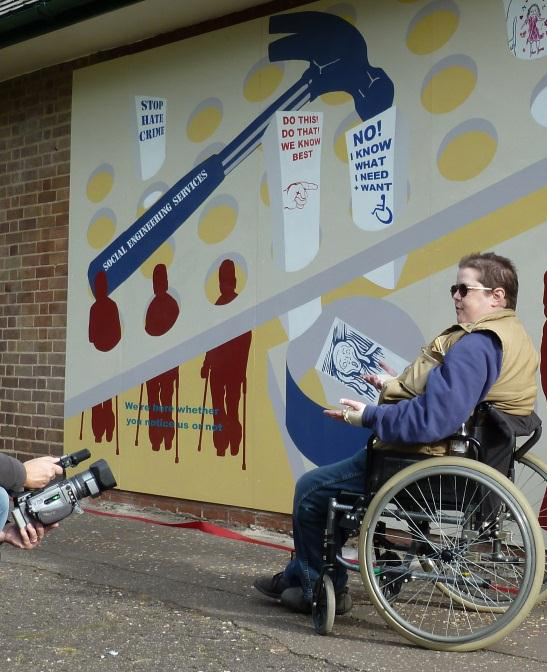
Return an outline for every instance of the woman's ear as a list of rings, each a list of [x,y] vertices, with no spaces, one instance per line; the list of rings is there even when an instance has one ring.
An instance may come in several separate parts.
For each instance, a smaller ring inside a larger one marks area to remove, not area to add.
[[[501,307],[506,307],[506,294],[504,288],[499,287],[492,290],[492,296],[494,301],[494,305]]]

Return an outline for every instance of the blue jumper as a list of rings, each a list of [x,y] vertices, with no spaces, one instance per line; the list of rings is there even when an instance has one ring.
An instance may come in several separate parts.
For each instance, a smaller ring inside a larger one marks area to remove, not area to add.
[[[476,405],[482,401],[500,374],[502,359],[502,346],[497,336],[491,331],[478,331],[465,335],[450,348],[445,356],[443,364],[433,369],[428,376],[425,394],[407,400],[402,400],[394,404],[367,405],[363,415],[363,425],[372,429],[381,440],[388,442],[424,443],[440,440],[457,431],[470,416]]]

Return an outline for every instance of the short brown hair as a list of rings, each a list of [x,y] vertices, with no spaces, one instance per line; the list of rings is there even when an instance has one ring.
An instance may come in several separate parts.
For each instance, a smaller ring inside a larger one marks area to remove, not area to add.
[[[459,262],[458,268],[471,268],[476,269],[479,273],[479,281],[483,285],[494,289],[499,287],[505,289],[506,303],[507,308],[516,309],[518,290],[518,278],[516,269],[513,263],[507,258],[490,252],[488,253],[473,253],[462,258]]]

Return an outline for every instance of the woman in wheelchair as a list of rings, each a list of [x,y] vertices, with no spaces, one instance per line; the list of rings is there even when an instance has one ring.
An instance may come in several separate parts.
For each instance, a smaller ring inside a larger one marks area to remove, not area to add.
[[[515,436],[533,433],[537,417],[533,412],[536,395],[535,377],[539,359],[531,341],[515,313],[518,289],[517,273],[511,261],[492,253],[468,255],[459,261],[456,283],[450,289],[456,313],[456,323],[438,335],[398,377],[367,377],[381,392],[378,405],[371,405],[349,399],[340,399],[343,410],[329,409],[323,412],[331,418],[374,430],[374,453],[395,450],[401,454],[416,453],[418,457],[450,454],[450,435],[468,430],[475,408],[486,400],[489,420],[473,431],[487,433],[488,449],[481,448],[480,458],[506,475],[513,464],[512,450],[502,450],[509,436],[511,446]],[[333,516],[328,502],[342,491],[360,492],[364,494],[357,506],[362,508],[367,499],[365,472],[371,468],[371,451],[363,450],[347,460],[315,469],[303,475],[296,484],[293,507],[294,554],[286,569],[272,577],[259,577],[254,584],[261,593],[282,603],[291,610],[310,613],[317,604],[317,580],[332,579],[337,615],[351,610],[352,600],[347,591],[347,566],[336,562],[325,569],[328,546],[332,557],[341,556],[341,549],[351,532],[348,524],[333,526],[328,540],[324,536],[328,518]],[[422,565],[422,574],[435,568],[441,560],[435,558]],[[376,538],[387,541],[380,524],[373,516]],[[446,579],[451,592],[463,590],[459,582]],[[502,419],[502,429],[490,420],[492,412]],[[418,628],[413,640],[426,645]],[[466,600],[480,589],[465,588]],[[495,503],[501,501],[497,491],[489,498]],[[487,478],[481,476],[478,487],[484,489]],[[434,648],[448,648],[454,644],[450,642]],[[416,531],[423,523],[413,523]],[[393,561],[400,556],[391,552]],[[355,511],[355,504],[345,510]]]

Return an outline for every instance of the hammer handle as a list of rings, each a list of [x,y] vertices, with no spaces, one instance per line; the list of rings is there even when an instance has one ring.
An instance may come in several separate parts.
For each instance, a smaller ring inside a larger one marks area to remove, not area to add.
[[[199,164],[183,177],[126,230],[121,234],[91,262],[88,271],[88,281],[94,293],[96,274],[101,271],[106,272],[108,283],[108,293],[110,293],[126,280],[163,243],[195,212],[223,181],[225,175],[258,145],[274,112],[284,109],[290,110],[300,107],[309,100],[309,90],[305,73],[300,79],[265,110],[219,153],[211,156]]]
[[[215,154],[200,163],[184,176],[127,229],[105,248],[90,264],[88,270],[88,279],[90,286],[94,292],[96,274],[101,271],[105,271],[108,281],[108,293],[112,292],[140,267],[142,263],[174,233],[182,223],[188,219],[205,201],[224,179],[224,172],[218,155]]]

